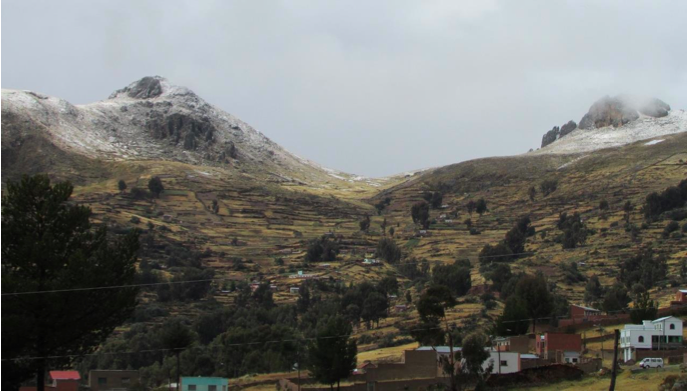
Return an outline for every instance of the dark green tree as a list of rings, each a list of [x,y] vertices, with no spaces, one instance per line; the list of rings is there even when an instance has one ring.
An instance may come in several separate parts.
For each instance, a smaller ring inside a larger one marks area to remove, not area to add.
[[[640,284],[636,284],[633,288],[633,292],[635,297],[633,307],[630,312],[630,317],[633,324],[642,324],[642,320],[651,320],[656,319],[658,311],[656,303],[652,300],[651,300],[649,292]]]
[[[535,187],[533,186],[531,186],[528,190],[528,195],[531,202],[533,202],[535,199],[537,192]]]
[[[617,281],[614,285],[607,290],[604,296],[602,304],[602,309],[608,313],[612,313],[620,311],[626,308],[630,301],[627,288],[622,284]]]
[[[376,256],[392,264],[396,263],[400,260],[402,256],[402,252],[400,248],[392,238],[382,237],[378,243],[376,251]]]
[[[599,280],[598,276],[593,275],[587,282],[585,290],[584,300],[587,305],[596,305],[603,298],[604,292],[603,288]]]
[[[536,333],[536,322],[539,317],[548,317],[551,313],[553,309],[553,304],[546,280],[542,274],[524,275],[518,282],[515,289],[515,296],[522,301],[532,322],[532,330]]]
[[[485,369],[483,366],[485,361],[490,358],[490,352],[486,349],[490,347],[489,338],[482,332],[476,331],[467,335],[463,340],[463,344],[461,352],[463,370],[471,377],[477,381],[477,386],[480,390],[484,386],[485,378],[492,372],[494,363],[490,363]]]
[[[466,209],[470,216],[472,215],[476,208],[476,203],[474,200],[470,200],[466,205]]]
[[[434,267],[432,271],[432,280],[434,284],[448,287],[454,296],[463,296],[471,289],[471,279],[470,264],[467,260],[467,264],[463,261],[456,261],[452,264],[448,265],[439,264]]]
[[[525,303],[519,297],[513,296],[507,299],[503,314],[497,318],[495,329],[496,333],[500,336],[507,336],[522,335],[527,333],[529,326],[529,314]]]
[[[126,182],[123,180],[119,180],[118,183],[118,188],[120,192],[124,192],[122,191],[126,190],[127,186]]]
[[[90,223],[91,209],[68,201],[74,188],[67,182],[58,183],[53,186],[47,176],[37,175],[32,177],[25,176],[18,182],[7,182],[2,202],[2,323],[3,389],[11,389],[35,373],[38,390],[44,390],[47,363],[44,359],[28,360],[13,360],[18,357],[35,357],[58,356],[50,361],[51,367],[58,368],[70,365],[73,358],[91,352],[100,345],[115,328],[131,316],[136,304],[137,288],[77,290],[91,287],[131,285],[136,281],[136,255],[139,245],[137,231],[132,231],[123,237],[110,240],[105,227],[94,228]]]
[[[148,187],[151,193],[155,195],[157,197],[159,197],[162,191],[164,191],[164,187],[161,180],[158,176],[154,176],[156,177],[151,178],[148,183]]]
[[[318,262],[331,262],[335,260],[339,252],[339,247],[337,243],[325,236],[310,241],[309,243],[305,257],[305,261],[309,263]]]
[[[175,356],[177,365],[176,372],[177,385],[180,383],[180,357],[181,353],[192,345],[195,339],[195,337],[191,329],[179,319],[174,319],[163,325],[159,333],[160,342],[164,349],[166,349],[168,354]]]
[[[487,203],[485,199],[484,198],[480,198],[477,202],[475,206],[475,210],[480,216],[489,210],[487,206]]]
[[[360,230],[364,232],[367,232],[370,226],[371,221],[370,220],[370,216],[366,214],[362,220],[359,223]]]
[[[384,295],[378,292],[373,292],[368,295],[363,304],[361,315],[362,319],[366,324],[369,330],[372,323],[379,325],[379,320],[386,317],[388,308],[388,300]]]
[[[411,215],[414,223],[422,225],[425,229],[428,225],[429,215],[429,203],[422,201],[415,203],[411,208]]]
[[[331,389],[336,382],[338,391],[340,383],[340,380],[348,377],[356,365],[357,347],[355,340],[350,338],[352,330],[350,323],[339,315],[322,321],[318,325],[317,336],[316,340],[311,345],[309,351],[309,360],[312,377],[321,383],[330,385]]]

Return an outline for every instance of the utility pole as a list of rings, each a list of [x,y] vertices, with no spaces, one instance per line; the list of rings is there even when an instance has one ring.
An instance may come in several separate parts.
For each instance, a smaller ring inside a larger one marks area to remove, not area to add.
[[[617,328],[614,331],[614,353],[611,382],[610,384],[609,391],[615,391],[615,387],[618,365],[618,348],[620,332]]]

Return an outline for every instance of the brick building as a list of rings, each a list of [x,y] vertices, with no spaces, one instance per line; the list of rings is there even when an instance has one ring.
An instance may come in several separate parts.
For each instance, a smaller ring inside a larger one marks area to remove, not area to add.
[[[582,350],[582,340],[580,334],[548,333],[548,332],[537,337],[536,346],[536,354],[543,359],[556,359],[556,362],[564,362],[563,357],[571,357],[573,352],[580,353]]]
[[[88,383],[91,391],[125,390],[136,387],[138,386],[140,379],[139,371],[135,370],[90,370],[88,376]]]

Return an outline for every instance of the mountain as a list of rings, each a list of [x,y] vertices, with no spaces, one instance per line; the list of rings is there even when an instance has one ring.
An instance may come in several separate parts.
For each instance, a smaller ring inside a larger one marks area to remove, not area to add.
[[[579,126],[571,121],[555,131],[555,140],[537,151],[516,156],[484,158],[387,178],[371,179],[331,170],[288,152],[243,121],[207,103],[187,88],[176,86],[159,77],[145,77],[117,91],[105,100],[80,106],[30,91],[2,90],[2,181],[13,180],[23,173],[48,172],[54,179],[69,179],[76,184],[74,199],[93,208],[95,219],[119,231],[135,227],[144,231],[146,261],[161,267],[166,277],[174,274],[183,247],[203,254],[201,265],[214,270],[219,278],[269,280],[284,288],[294,282],[287,277],[299,269],[348,283],[374,280],[398,272],[394,267],[364,268],[355,261],[373,252],[378,241],[394,227],[393,237],[406,258],[442,263],[467,258],[471,261],[473,285],[485,281],[477,256],[485,245],[499,243],[521,215],[529,215],[538,234],[527,239],[525,249],[536,254],[512,261],[513,271],[544,272],[572,302],[581,302],[585,284],[568,280],[570,262],[576,263],[583,277],[599,276],[604,285],[613,284],[623,260],[649,248],[666,257],[670,276],[675,276],[687,253],[683,237],[663,237],[666,220],[644,221],[641,208],[647,195],[675,185],[687,176],[687,114],[654,100],[654,106],[634,108],[621,99],[606,98],[594,104]],[[583,245],[565,251],[557,241],[561,234],[558,224],[560,212],[579,213],[592,232]],[[327,270],[303,263],[309,241],[324,235],[335,239],[341,253]],[[428,233],[420,235],[410,213],[412,205],[424,199],[428,191],[442,194],[442,208],[430,210]],[[165,190],[158,199],[130,190],[145,189],[151,176],[161,177]],[[482,215],[467,212],[466,205],[483,197],[490,211]],[[547,179],[558,184],[551,194],[543,195],[539,186]],[[673,291],[654,287],[652,294],[665,303]],[[282,291],[274,296],[278,302],[292,302],[296,297]],[[418,287],[400,275],[400,280],[416,296]],[[369,215],[371,226],[365,233],[359,227]],[[634,208],[627,217],[622,209],[628,200]],[[129,189],[120,192],[116,183],[123,180]],[[414,312],[401,322],[413,323]],[[465,302],[465,313],[473,313],[469,303]],[[536,192],[533,201],[528,194],[533,186]],[[218,301],[227,298],[216,291]],[[599,209],[603,200],[609,208]]]
[[[560,127],[556,126],[542,137],[541,149],[545,153],[572,153],[618,146],[653,137],[687,131],[687,113],[683,110],[672,110],[668,104],[658,99],[641,99],[625,95],[621,95],[614,97],[605,96],[594,103],[580,121],[579,126],[572,120]]]
[[[3,120],[2,143],[3,165],[10,176],[15,172],[40,172],[44,167],[30,167],[34,162],[26,162],[23,157],[32,156],[32,161],[38,160],[36,154],[52,158],[52,164],[60,164],[58,155],[68,155],[71,160],[94,159],[100,162],[171,161],[220,169],[231,175],[243,174],[276,183],[317,187],[349,187],[352,182],[364,187],[381,186],[385,180],[374,180],[325,168],[289,152],[243,121],[209,104],[187,88],[176,86],[159,76],[143,78],[113,93],[106,100],[84,105],[74,105],[64,100],[29,91],[2,90],[2,116]],[[31,151],[39,143],[43,148]]]

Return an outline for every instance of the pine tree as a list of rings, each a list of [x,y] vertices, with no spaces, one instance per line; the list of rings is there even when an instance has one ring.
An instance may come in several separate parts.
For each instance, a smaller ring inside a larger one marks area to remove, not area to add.
[[[43,174],[31,177],[25,176],[18,183],[8,182],[2,202],[2,270],[3,390],[36,374],[38,391],[44,389],[47,362],[42,359],[21,361],[3,360],[17,357],[78,356],[91,352],[102,343],[115,328],[129,318],[136,304],[137,288],[105,289],[83,291],[73,290],[82,288],[129,285],[135,283],[136,269],[136,254],[139,246],[138,231],[133,231],[119,239],[110,241],[105,227],[93,228],[90,223],[91,209],[68,202],[74,188],[68,181],[51,185],[49,178]],[[57,368],[71,365],[72,358],[60,357],[49,360],[52,366]],[[41,292],[50,292],[13,295],[6,293]]]
[[[338,391],[340,380],[348,377],[356,365],[357,346],[355,340],[350,338],[352,330],[351,324],[341,316],[339,315],[321,321],[318,325],[317,338],[310,347],[309,352],[309,361],[311,364],[311,376],[323,384],[329,384],[331,388],[336,382]]]

